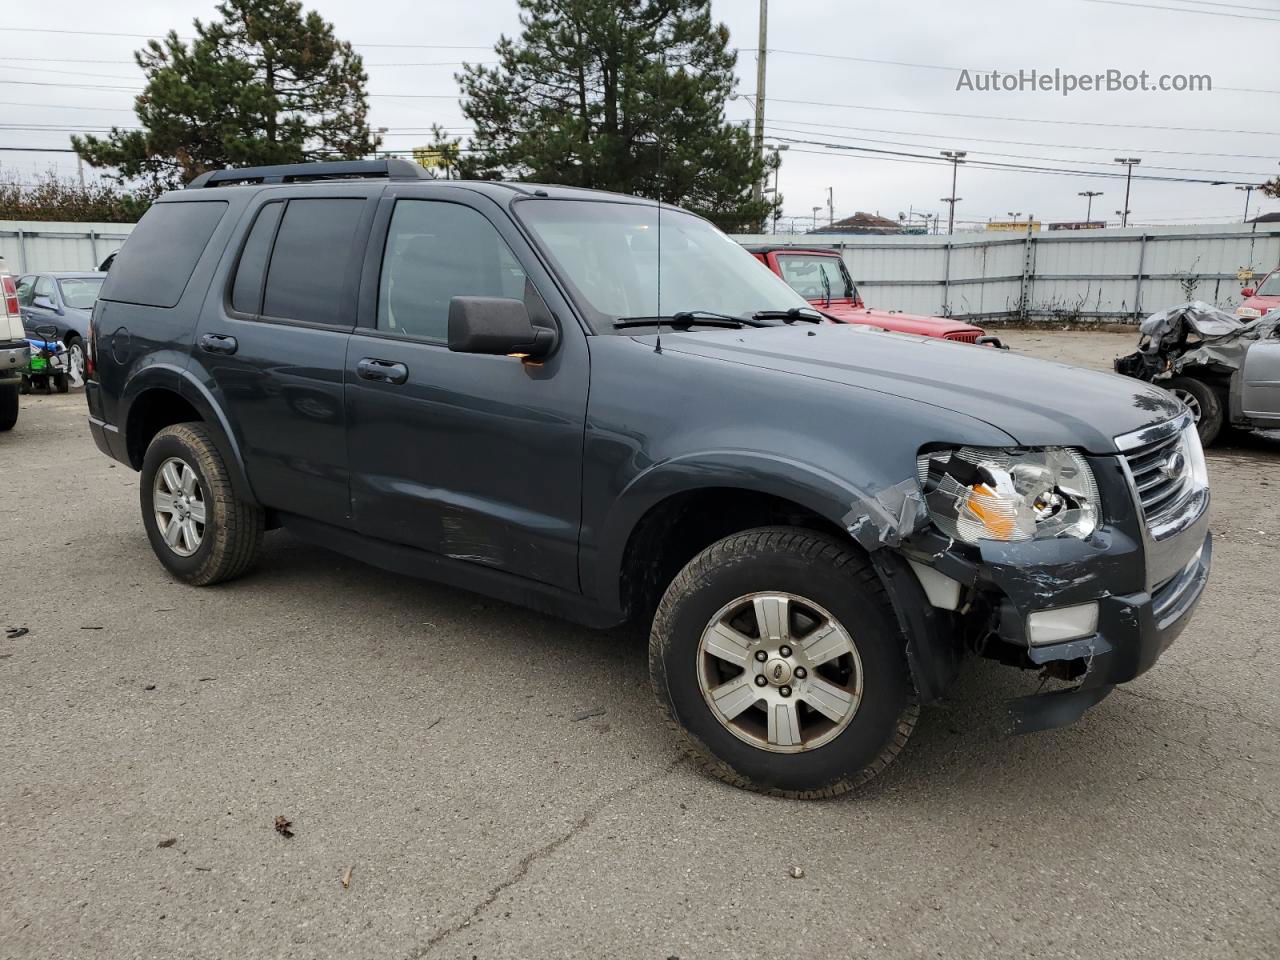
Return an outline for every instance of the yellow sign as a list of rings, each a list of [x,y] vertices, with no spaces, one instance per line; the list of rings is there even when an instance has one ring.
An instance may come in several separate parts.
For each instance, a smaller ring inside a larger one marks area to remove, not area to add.
[[[428,147],[424,146],[412,148],[412,153],[414,160],[420,165],[427,168],[441,167],[445,165],[445,159],[442,151]]]
[[[1251,268],[1243,267],[1238,270],[1236,275],[1239,282],[1246,282],[1251,281],[1254,277],[1254,272]]]
[[[998,232],[1013,232],[1024,233],[1027,231],[1028,221],[989,221],[985,226],[985,231]],[[1040,232],[1041,228],[1041,221],[1031,221],[1031,228],[1032,232]]]

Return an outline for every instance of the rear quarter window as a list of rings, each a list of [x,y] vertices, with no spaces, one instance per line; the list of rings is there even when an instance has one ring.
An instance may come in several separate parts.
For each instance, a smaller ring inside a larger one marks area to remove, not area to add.
[[[170,308],[177,305],[201,255],[228,206],[224,200],[155,203],[138,223],[113,263],[101,295],[102,299],[157,307]]]

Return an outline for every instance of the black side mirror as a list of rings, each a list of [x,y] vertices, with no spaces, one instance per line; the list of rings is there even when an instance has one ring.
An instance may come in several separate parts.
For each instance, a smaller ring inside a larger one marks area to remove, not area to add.
[[[554,329],[533,326],[526,304],[522,300],[485,297],[455,297],[450,300],[448,319],[448,347],[455,352],[517,356],[523,358],[545,357],[554,347],[557,339]]]

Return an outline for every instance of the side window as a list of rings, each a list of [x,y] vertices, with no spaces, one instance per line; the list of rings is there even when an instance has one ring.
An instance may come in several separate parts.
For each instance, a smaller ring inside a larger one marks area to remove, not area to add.
[[[182,200],[155,203],[147,211],[134,229],[113,263],[101,293],[103,299],[171,309],[178,304],[201,256],[228,206],[224,200]]]
[[[265,284],[262,313],[270,317],[344,326],[354,325],[353,316],[344,316],[347,272],[352,263],[353,238],[366,202],[363,198],[292,199],[287,203],[276,237]]]
[[[231,308],[240,313],[257,315],[261,312],[263,285],[272,245],[283,208],[283,202],[276,201],[265,204],[259,211],[247,238],[236,269],[231,296]]]
[[[44,298],[49,304],[53,304],[55,295],[53,280],[48,277],[42,276],[37,278],[34,287],[33,298]]]
[[[21,278],[17,285],[17,296],[20,306],[31,306],[35,293],[34,289],[35,285],[35,277],[29,275]]]
[[[479,213],[462,205],[439,201],[399,200],[396,205],[389,228],[380,280],[377,319],[378,330],[442,341],[447,340],[449,301],[456,296],[480,296],[519,299],[524,297],[526,274],[494,226]]]

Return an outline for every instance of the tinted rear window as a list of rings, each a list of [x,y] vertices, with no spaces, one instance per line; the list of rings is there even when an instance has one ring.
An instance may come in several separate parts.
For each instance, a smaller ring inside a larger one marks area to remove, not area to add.
[[[227,208],[226,201],[204,201],[200,202],[171,202],[154,204],[141,219],[116,258],[102,290],[102,299],[170,308],[178,303],[199,259]]]
[[[352,265],[352,241],[365,204],[364,199],[290,199],[276,237],[267,277],[262,312],[265,316],[314,323],[352,326],[351,317],[343,316],[346,274]]]

